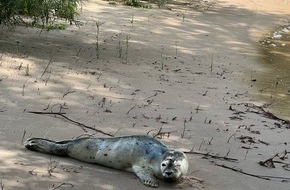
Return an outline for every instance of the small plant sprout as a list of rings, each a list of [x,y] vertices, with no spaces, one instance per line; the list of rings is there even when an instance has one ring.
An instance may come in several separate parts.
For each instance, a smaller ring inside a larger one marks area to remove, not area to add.
[[[134,29],[134,13],[132,9],[132,16],[130,22],[132,26],[132,32]]]
[[[210,72],[212,74],[213,74],[213,70],[214,58],[214,53],[212,53],[211,58]]]
[[[0,183],[0,190],[4,190],[4,184],[1,178]]]
[[[99,43],[99,38],[100,30],[100,26],[104,24],[106,22],[102,22],[98,21],[96,23],[97,30],[96,35],[96,55],[98,60],[100,56]]]
[[[164,67],[164,58],[165,60],[164,51],[164,47],[162,44],[161,49],[160,58],[161,64],[161,68],[163,71]]]
[[[148,30],[150,33],[151,29],[150,18],[152,15],[151,11],[149,9],[148,11]]]
[[[26,76],[30,76],[29,71],[29,64],[27,64],[25,75]]]
[[[17,50],[16,48],[17,53],[19,53],[20,41],[19,42],[17,39],[16,44]]]
[[[118,57],[121,58],[122,58],[122,47],[121,38],[122,32],[121,32],[117,35],[118,37],[118,45],[117,50],[118,48]]]
[[[0,59],[0,66],[1,68],[3,64],[2,60],[3,54],[1,54]]]
[[[128,60],[129,48],[129,44],[130,34],[127,34],[126,37],[126,42],[125,40],[126,46],[126,53],[125,51],[126,64],[128,64]]]
[[[177,59],[178,46],[178,40],[176,38],[175,43],[175,56]]]
[[[161,68],[163,71],[164,67],[164,59],[163,50],[161,53]]]
[[[183,23],[185,20],[187,10],[184,10],[182,13]]]

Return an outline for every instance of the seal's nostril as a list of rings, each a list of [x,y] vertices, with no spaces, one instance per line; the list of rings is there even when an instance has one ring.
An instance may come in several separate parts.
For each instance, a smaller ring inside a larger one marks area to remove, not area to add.
[[[173,172],[168,171],[164,173],[166,173],[166,175],[170,176]]]

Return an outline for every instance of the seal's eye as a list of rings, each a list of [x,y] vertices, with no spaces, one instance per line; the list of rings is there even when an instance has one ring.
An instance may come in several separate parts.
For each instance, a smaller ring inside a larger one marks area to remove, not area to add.
[[[162,163],[162,166],[165,167],[167,165],[164,163]]]

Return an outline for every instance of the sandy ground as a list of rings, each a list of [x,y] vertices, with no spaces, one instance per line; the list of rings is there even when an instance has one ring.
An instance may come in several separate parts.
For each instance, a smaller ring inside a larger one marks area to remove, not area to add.
[[[18,27],[13,32],[1,27],[0,44],[0,144],[0,189],[8,190],[17,189],[80,189],[121,190],[146,189],[133,174],[79,162],[75,160],[40,154],[26,150],[21,141],[29,137],[44,137],[57,140],[74,138],[84,134],[92,134],[98,137],[107,136],[92,130],[85,131],[80,127],[60,117],[32,114],[27,111],[65,112],[67,117],[116,136],[142,134],[155,135],[162,127],[161,132],[168,135],[159,140],[172,147],[187,151],[191,150],[239,159],[236,163],[189,154],[190,170],[188,179],[178,185],[161,183],[159,189],[251,190],[272,189],[289,190],[289,184],[282,179],[265,180],[242,174],[216,165],[221,164],[252,174],[285,177],[290,177],[287,165],[289,161],[287,155],[283,159],[274,159],[287,164],[275,163],[276,168],[261,167],[258,162],[271,158],[278,153],[281,158],[284,150],[289,151],[289,130],[279,121],[271,120],[249,111],[242,103],[252,102],[258,105],[264,104],[255,96],[260,92],[253,85],[254,81],[250,71],[263,72],[264,67],[259,61],[260,56],[257,46],[259,39],[272,28],[282,24],[289,19],[289,4],[283,4],[283,0],[233,0],[198,2],[192,1],[190,6],[170,6],[171,10],[165,9],[140,9],[118,5],[110,5],[107,1],[85,1],[79,20],[85,23],[82,27],[70,26],[64,31],[42,31],[35,29]],[[96,58],[96,22],[101,23],[99,37],[99,59]],[[204,183],[193,182],[192,176],[204,180]]]

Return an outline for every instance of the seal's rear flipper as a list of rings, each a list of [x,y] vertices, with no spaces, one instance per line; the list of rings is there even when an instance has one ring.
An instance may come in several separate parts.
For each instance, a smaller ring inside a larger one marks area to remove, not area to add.
[[[31,138],[24,142],[25,147],[30,150],[38,152],[55,155],[62,156],[68,156],[67,151],[69,142],[71,141],[67,140],[69,141],[62,141],[58,142],[40,138]]]

